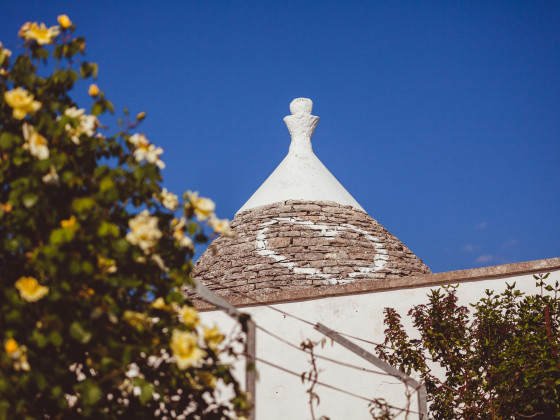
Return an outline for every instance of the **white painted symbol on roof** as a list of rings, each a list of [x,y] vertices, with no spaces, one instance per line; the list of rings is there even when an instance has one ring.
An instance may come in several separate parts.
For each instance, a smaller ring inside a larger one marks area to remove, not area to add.
[[[257,232],[255,245],[255,249],[258,255],[270,258],[287,268],[295,274],[304,274],[316,276],[325,280],[330,284],[342,284],[354,282],[356,277],[360,277],[372,273],[377,272],[384,268],[389,258],[388,252],[378,238],[372,235],[366,231],[350,224],[343,224],[340,226],[330,226],[322,224],[317,224],[311,221],[302,219],[298,217],[284,218],[279,217],[261,224],[262,229]],[[370,241],[375,247],[376,253],[370,266],[366,267],[362,267],[357,271],[350,273],[344,278],[335,278],[333,274],[323,273],[320,269],[311,267],[300,267],[294,262],[289,260],[289,258],[275,250],[269,248],[267,231],[271,225],[279,224],[284,223],[304,226],[311,229],[320,231],[323,238],[332,239],[346,231],[353,231],[362,234],[366,240]]]

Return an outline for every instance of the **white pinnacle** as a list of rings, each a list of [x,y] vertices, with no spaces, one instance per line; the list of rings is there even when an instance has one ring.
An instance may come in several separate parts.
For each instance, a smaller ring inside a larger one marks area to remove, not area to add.
[[[284,120],[291,135],[291,142],[288,154],[274,171],[237,213],[254,208],[288,200],[319,201],[328,201],[351,206],[360,210],[364,210],[358,203],[328,170],[312,151],[311,138],[320,118],[311,114],[313,103],[309,98],[297,98],[290,103],[290,110],[292,115],[286,116]]]

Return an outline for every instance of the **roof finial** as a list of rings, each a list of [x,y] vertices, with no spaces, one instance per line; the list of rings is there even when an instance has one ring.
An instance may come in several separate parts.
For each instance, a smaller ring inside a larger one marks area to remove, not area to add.
[[[310,115],[312,111],[313,103],[310,99],[306,98],[295,98],[290,104],[290,111],[292,115],[303,114]]]
[[[313,105],[312,100],[305,98],[296,98],[290,104],[291,115],[287,115],[284,119],[291,136],[291,142],[288,154],[274,171],[238,212],[274,203],[290,200],[317,201],[329,201],[363,210],[363,209],[321,162],[313,152],[311,138],[320,118],[311,114]]]
[[[284,120],[292,137],[292,141],[290,147],[289,152],[298,155],[312,153],[311,138],[319,120],[319,117],[311,115],[312,108],[313,104],[311,100],[307,98],[296,98],[291,102],[290,107],[291,115],[285,117]]]

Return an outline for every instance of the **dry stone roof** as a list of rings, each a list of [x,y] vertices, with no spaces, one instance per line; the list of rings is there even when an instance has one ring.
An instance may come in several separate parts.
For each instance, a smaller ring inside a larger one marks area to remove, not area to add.
[[[237,293],[275,291],[306,287],[317,287],[359,281],[381,281],[388,278],[430,273],[430,269],[400,241],[366,213],[351,206],[346,206],[331,202],[313,202],[292,200],[273,204],[238,213],[232,222],[232,228],[235,234],[233,238],[221,236],[213,242],[195,265],[194,277],[216,292],[225,296]]]
[[[273,291],[325,286],[358,281],[379,281],[388,278],[430,273],[429,268],[395,237],[376,221],[369,216],[312,152],[311,137],[320,118],[311,115],[312,102],[305,98],[296,98],[290,105],[291,114],[284,119],[292,138],[288,154],[276,169],[239,211],[232,222],[233,237],[222,236],[215,240],[195,264],[194,277],[216,292],[226,296],[237,293]]]

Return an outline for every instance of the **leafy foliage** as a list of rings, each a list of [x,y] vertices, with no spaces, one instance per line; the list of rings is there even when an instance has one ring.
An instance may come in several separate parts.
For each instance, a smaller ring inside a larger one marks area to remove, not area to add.
[[[400,321],[400,315],[392,308],[385,308],[386,339],[383,346],[376,347],[380,357],[406,373],[419,372],[427,387],[431,416],[435,419],[516,419],[524,418],[543,419],[560,418],[560,301],[558,280],[554,286],[545,283],[546,275],[534,276],[541,293],[528,296],[510,284],[500,295],[488,290],[486,296],[472,306],[473,313],[466,307],[457,304],[457,285],[430,291],[429,303],[415,306],[408,313],[420,335],[419,339],[410,338]]]
[[[179,288],[191,281],[193,240],[206,241],[204,230],[193,218],[216,225],[216,232],[227,233],[227,222],[215,218],[213,202],[188,191],[181,200],[161,187],[162,151],[142,135],[129,133],[138,126],[146,114],[120,119],[115,134],[101,134],[101,118],[114,111],[113,106],[96,84],[88,87],[92,101],[89,114],[77,106],[70,94],[75,85],[84,87],[80,80],[97,77],[98,64],[84,60],[86,39],[74,36],[75,28],[67,16],[61,15],[58,26],[49,27],[26,22],[20,31],[24,49],[18,57],[0,44],[0,280],[1,284],[0,315],[0,419],[151,418],[184,413],[184,418],[235,418],[249,410],[248,402],[228,366],[219,360],[222,353],[234,355],[233,346],[214,328],[202,328],[195,309],[185,303]],[[228,398],[217,399],[216,387],[228,388]]]

